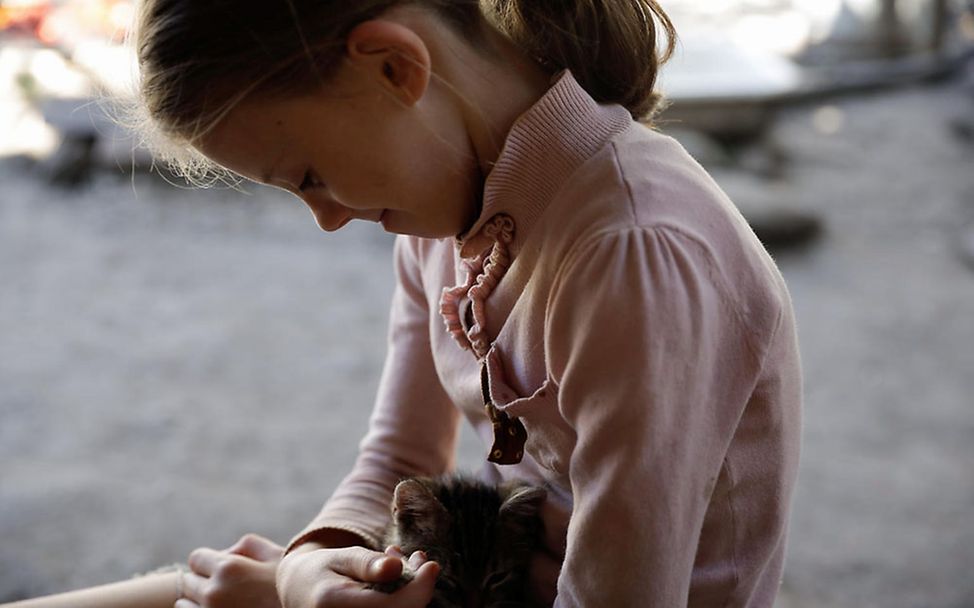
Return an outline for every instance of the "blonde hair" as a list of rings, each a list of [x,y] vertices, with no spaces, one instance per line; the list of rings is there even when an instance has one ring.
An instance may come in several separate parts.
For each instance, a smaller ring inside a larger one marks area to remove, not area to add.
[[[407,4],[429,9],[479,50],[486,49],[485,28],[494,27],[507,35],[551,74],[566,68],[596,101],[622,104],[637,119],[649,121],[660,108],[660,97],[654,89],[659,68],[673,53],[676,35],[671,21],[656,0],[142,0],[133,38],[139,66],[138,105],[144,142],[179,173],[193,182],[212,174],[215,168],[191,146],[245,97],[255,95],[277,98],[309,91],[327,81],[341,63],[346,35],[358,24],[377,17],[390,8]]]

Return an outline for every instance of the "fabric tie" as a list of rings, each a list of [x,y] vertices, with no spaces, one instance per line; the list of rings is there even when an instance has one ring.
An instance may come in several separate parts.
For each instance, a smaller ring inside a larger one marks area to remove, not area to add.
[[[517,418],[513,418],[495,406],[490,395],[486,358],[492,344],[487,332],[486,301],[508,269],[512,261],[509,249],[514,239],[515,226],[512,218],[505,214],[497,214],[485,223],[479,232],[461,244],[459,253],[467,272],[466,281],[452,288],[444,288],[440,302],[440,313],[448,331],[462,348],[471,350],[481,363],[481,381],[486,413],[493,427],[494,441],[487,460],[497,464],[516,464],[522,461],[527,435],[526,429]]]
[[[512,418],[495,406],[490,395],[488,370],[485,362],[481,368],[481,384],[485,410],[493,428],[494,440],[487,459],[488,461],[496,464],[505,465],[517,464],[521,462],[527,437],[526,429],[518,418]]]

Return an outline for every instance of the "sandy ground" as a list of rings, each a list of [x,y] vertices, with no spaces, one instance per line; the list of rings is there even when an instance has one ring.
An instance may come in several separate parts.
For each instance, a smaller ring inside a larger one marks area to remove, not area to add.
[[[226,546],[250,530],[283,542],[310,518],[349,466],[366,423],[384,349],[386,308],[391,291],[390,237],[364,224],[324,237],[297,203],[265,189],[186,191],[144,175],[101,174],[87,187],[71,192],[44,185],[35,168],[13,158],[0,160],[0,600],[107,582],[184,558],[196,545]],[[817,105],[784,114],[773,134],[792,160],[784,179],[769,185],[727,169],[714,172],[743,208],[772,204],[813,211],[823,218],[827,232],[814,246],[775,254],[792,290],[799,318],[807,385],[804,453],[781,606],[832,608],[960,608],[974,603],[974,356],[974,268],[963,260],[959,246],[974,228],[974,146],[951,135],[950,120],[974,116],[974,95],[957,82],[842,100],[823,113]],[[482,455],[467,439],[459,461],[471,467]],[[834,136],[822,132],[821,125],[842,126]]]

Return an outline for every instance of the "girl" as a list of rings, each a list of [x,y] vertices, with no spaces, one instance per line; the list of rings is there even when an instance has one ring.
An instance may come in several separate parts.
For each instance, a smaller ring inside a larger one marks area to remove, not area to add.
[[[789,508],[798,463],[801,383],[794,316],[785,284],[771,259],[725,194],[675,141],[644,126],[660,102],[653,90],[659,68],[673,50],[674,28],[654,0],[357,0],[211,1],[144,0],[137,39],[143,104],[178,167],[193,178],[218,170],[288,190],[307,204],[321,229],[333,231],[358,218],[399,234],[395,247],[396,289],[390,317],[389,350],[373,415],[356,464],[312,523],[296,535],[284,552],[268,541],[251,537],[227,552],[197,551],[182,582],[177,606],[255,605],[273,595],[272,568],[283,606],[424,606],[429,600],[438,565],[425,562],[413,582],[391,597],[366,588],[365,583],[397,578],[402,564],[394,548],[379,553],[393,487],[402,476],[439,474],[452,468],[458,424],[464,417],[485,441],[488,480],[522,478],[547,487],[546,545],[531,576],[539,601],[557,606],[771,607],[781,579]]]

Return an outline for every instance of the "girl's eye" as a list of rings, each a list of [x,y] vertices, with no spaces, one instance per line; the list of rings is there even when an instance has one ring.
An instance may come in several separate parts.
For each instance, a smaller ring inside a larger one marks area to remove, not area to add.
[[[308,170],[304,175],[303,180],[297,189],[302,192],[303,192],[309,189],[320,186],[321,184],[314,176],[311,170]]]

